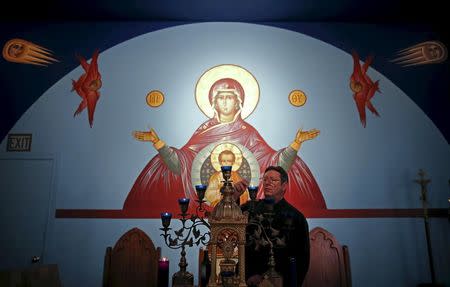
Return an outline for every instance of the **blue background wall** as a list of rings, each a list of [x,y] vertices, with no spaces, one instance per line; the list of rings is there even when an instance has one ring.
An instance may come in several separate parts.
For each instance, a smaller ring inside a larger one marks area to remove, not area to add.
[[[106,246],[112,246],[123,233],[136,226],[144,230],[171,260],[171,272],[177,271],[178,254],[165,248],[157,230],[161,223],[156,219],[61,219],[54,216],[55,209],[120,209],[137,175],[156,152],[151,145],[135,141],[131,136],[132,131],[154,127],[163,140],[173,147],[182,147],[198,126],[207,119],[199,110],[194,99],[195,83],[204,71],[219,64],[237,64],[251,71],[260,84],[261,94],[257,109],[247,119],[275,150],[290,144],[298,127],[321,129],[321,135],[313,141],[304,144],[299,154],[312,170],[329,209],[378,208],[419,208],[419,186],[413,182],[419,168],[424,168],[432,179],[429,196],[431,208],[448,208],[450,157],[446,124],[439,111],[448,109],[448,63],[406,69],[389,62],[398,50],[422,41],[435,40],[438,36],[422,27],[379,27],[367,25],[280,23],[251,24],[239,23],[123,23],[93,25],[88,23],[68,24],[3,26],[3,42],[13,37],[23,38],[52,49],[61,62],[44,68],[1,62],[2,79],[7,95],[2,110],[3,133],[33,133],[32,153],[26,154],[6,153],[6,136],[0,146],[2,162],[2,228],[7,234],[2,245],[35,246],[43,251],[43,263],[58,263],[64,286],[101,286],[103,259]],[[429,276],[423,223],[421,218],[375,218],[341,219],[309,219],[310,229],[320,225],[333,233],[341,243],[349,246],[354,286],[408,286],[430,280]],[[352,71],[351,49],[356,49],[363,59],[372,52],[376,59],[368,74],[375,80],[380,80],[381,94],[376,94],[373,103],[381,115],[380,119],[368,114],[367,129],[361,127],[349,86],[349,77]],[[95,48],[101,49],[99,64],[103,84],[92,130],[88,125],[86,112],[73,119],[80,98],[71,90],[71,79],[77,79],[82,72],[74,57],[75,52],[89,57]],[[449,241],[449,224],[446,218],[434,218],[431,225],[436,270],[439,281],[450,284]],[[163,91],[166,98],[162,107],[151,109],[145,103],[145,95],[154,88]],[[30,231],[31,227],[46,231],[43,236],[21,244],[10,242],[16,233]],[[308,97],[307,105],[294,109],[286,98],[292,89],[302,89]],[[29,218],[37,202],[48,220],[38,224]],[[21,98],[37,99],[19,119],[9,116],[3,110],[25,110],[30,104]],[[423,97],[433,97],[442,103],[438,108],[420,104]],[[196,272],[197,249],[188,251],[191,272]],[[48,170],[43,176],[35,176],[38,170]],[[6,266],[14,260],[2,259]],[[5,123],[17,120],[14,126]]]

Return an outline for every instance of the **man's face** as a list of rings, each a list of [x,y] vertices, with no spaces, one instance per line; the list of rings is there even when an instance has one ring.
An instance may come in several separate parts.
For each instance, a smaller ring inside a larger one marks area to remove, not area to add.
[[[219,114],[226,115],[233,115],[237,112],[236,111],[235,107],[237,102],[236,95],[231,92],[228,91],[224,92],[219,92],[216,97],[216,106],[219,113]]]
[[[234,163],[234,156],[231,154],[222,154],[219,160],[222,167],[223,166],[232,166]]]
[[[287,183],[281,183],[281,179],[280,175],[277,171],[273,170],[270,170],[264,174],[263,181],[263,189],[265,197],[270,197],[274,198],[276,202],[277,202],[283,198],[286,188]]]

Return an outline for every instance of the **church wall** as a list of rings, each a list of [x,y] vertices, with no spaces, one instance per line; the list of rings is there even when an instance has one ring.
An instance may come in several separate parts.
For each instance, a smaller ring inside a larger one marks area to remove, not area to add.
[[[315,139],[304,143],[298,154],[310,169],[330,210],[365,209],[415,209],[421,207],[420,188],[415,181],[419,169],[424,169],[432,182],[428,185],[430,208],[447,209],[450,173],[450,151],[448,143],[448,126],[435,116],[441,109],[428,104],[431,97],[440,101],[448,90],[434,81],[448,74],[448,63],[405,68],[389,62],[398,50],[420,42],[436,39],[431,32],[397,27],[284,23],[262,25],[239,23],[198,23],[182,25],[178,23],[104,23],[81,38],[66,36],[78,26],[63,23],[17,29],[6,26],[1,39],[7,41],[11,37],[22,37],[53,50],[60,61],[45,68],[2,61],[0,69],[6,85],[7,101],[15,111],[22,109],[22,115],[8,129],[9,134],[33,134],[31,152],[7,152],[7,135],[0,144],[0,159],[17,160],[50,159],[52,163],[50,186],[42,185],[27,192],[43,200],[48,196],[48,215],[46,224],[37,228],[44,233],[42,264],[58,264],[63,286],[101,286],[105,247],[113,246],[123,233],[134,227],[142,228],[162,250],[162,255],[170,258],[170,273],[178,271],[178,252],[170,250],[162,241],[159,218],[130,218],[120,212],[137,176],[157,153],[151,143],[135,141],[132,131],[154,128],[162,140],[178,150],[185,145],[198,127],[208,120],[195,101],[195,86],[202,73],[219,64],[234,64],[245,68],[256,78],[260,91],[256,109],[243,120],[255,128],[272,149],[281,150],[292,142],[298,129],[320,129],[320,135]],[[430,280],[423,219],[414,217],[398,218],[394,216],[349,218],[307,218],[311,229],[319,225],[333,233],[339,242],[349,246],[353,286],[409,286]],[[100,49],[99,68],[103,82],[91,129],[86,110],[73,117],[81,99],[72,89],[72,79],[77,80],[83,72],[74,55],[78,53],[89,59],[96,48]],[[371,101],[381,116],[377,117],[367,110],[367,126],[361,124],[349,82],[353,68],[351,49],[358,52],[363,62],[370,53],[375,57],[368,73],[373,80],[379,80],[380,91]],[[449,224],[446,217],[431,219],[431,234],[437,280],[449,285]],[[33,213],[33,202],[20,200],[11,190],[21,189],[19,185],[1,187],[2,204],[15,202],[8,210]],[[7,233],[20,232],[10,227],[19,222],[25,229],[34,227],[34,222],[23,223],[10,214],[1,215],[3,230]],[[153,90],[160,90],[164,96],[164,103],[157,108],[146,105],[146,95]],[[308,97],[305,105],[296,108],[288,100],[289,92],[300,89]],[[197,248],[188,248],[188,269],[197,276]],[[117,211],[120,218],[99,215],[99,210]],[[24,173],[14,183],[33,178]],[[30,103],[28,107],[19,107],[22,97]],[[80,23],[79,31],[88,31],[89,25]],[[5,183],[7,173],[3,169],[0,176]],[[17,75],[22,75],[27,84],[20,82]],[[6,265],[13,260],[0,259]],[[165,210],[163,206],[148,206],[154,208]],[[16,244],[8,241],[4,246]]]

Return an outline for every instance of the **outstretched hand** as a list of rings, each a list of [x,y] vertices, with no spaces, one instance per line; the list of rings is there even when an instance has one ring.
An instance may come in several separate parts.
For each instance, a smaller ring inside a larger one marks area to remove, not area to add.
[[[159,138],[153,128],[151,128],[150,131],[133,131],[132,135],[136,140],[150,142],[155,143],[159,141]]]
[[[299,129],[297,132],[295,139],[295,143],[296,141],[299,145],[300,144],[308,140],[310,140],[316,138],[320,133],[320,131],[316,129],[314,129],[307,131],[302,131],[302,129]]]

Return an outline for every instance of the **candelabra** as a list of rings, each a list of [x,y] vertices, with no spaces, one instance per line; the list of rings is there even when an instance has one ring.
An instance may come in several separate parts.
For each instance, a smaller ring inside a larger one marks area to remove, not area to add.
[[[188,264],[186,260],[186,246],[192,247],[195,243],[198,247],[199,244],[207,245],[211,237],[210,232],[210,226],[206,220],[205,221],[207,211],[203,206],[207,185],[197,185],[196,190],[198,199],[195,201],[199,204],[196,208],[195,214],[189,214],[188,211],[190,199],[188,198],[182,198],[178,199],[179,206],[181,211],[179,220],[180,220],[183,226],[179,229],[173,231],[174,235],[170,234],[170,226],[172,214],[167,212],[161,213],[162,226],[164,227],[159,229],[165,232],[160,235],[164,237],[164,241],[167,246],[172,249],[181,249],[181,256],[179,264],[180,270],[173,275],[172,280],[172,286],[176,287],[187,286],[193,286],[193,274],[187,271],[186,268]],[[206,227],[206,231],[202,231],[201,226]]]
[[[268,264],[268,270],[263,275],[264,278],[272,282],[275,286],[283,286],[283,278],[279,273],[275,271],[275,265],[274,248],[281,248],[286,246],[286,238],[285,234],[293,230],[293,224],[292,217],[288,215],[284,216],[284,221],[282,229],[275,229],[272,224],[274,219],[274,206],[275,202],[273,198],[264,198],[262,207],[258,204],[258,210],[256,210],[257,203],[256,196],[257,187],[249,187],[249,192],[251,200],[249,208],[249,236],[247,240],[247,245],[254,246],[255,250],[262,248],[268,248],[268,253],[269,257]]]

